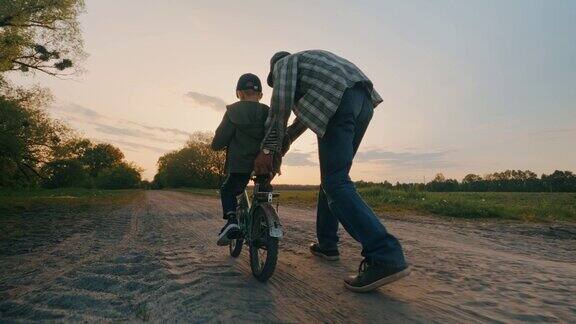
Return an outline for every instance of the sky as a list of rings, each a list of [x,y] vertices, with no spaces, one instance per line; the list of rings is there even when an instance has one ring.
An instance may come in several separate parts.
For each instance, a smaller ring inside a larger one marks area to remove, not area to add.
[[[483,174],[510,169],[527,169],[540,173],[576,169],[576,1],[491,0],[465,1],[212,1],[86,0],[86,11],[81,17],[85,49],[89,56],[83,63],[84,73],[64,80],[38,75],[31,77],[13,76],[14,81],[25,84],[36,83],[51,89],[56,101],[48,108],[53,117],[65,120],[82,134],[95,140],[113,143],[123,150],[127,158],[143,167],[145,178],[151,179],[156,171],[156,160],[164,153],[182,147],[192,132],[216,130],[227,104],[235,102],[235,84],[240,74],[252,72],[265,81],[272,53],[282,50],[293,52],[310,49],[329,50],[355,63],[372,81],[385,101],[377,107],[350,174],[354,180],[415,182],[428,181],[441,172],[447,177],[460,179],[469,173]],[[278,183],[318,184],[319,176],[316,137],[308,130],[291,148]],[[269,104],[271,89],[265,86],[263,102]]]

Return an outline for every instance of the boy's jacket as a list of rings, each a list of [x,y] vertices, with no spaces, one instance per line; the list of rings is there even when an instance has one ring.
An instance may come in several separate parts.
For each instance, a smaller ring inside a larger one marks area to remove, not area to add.
[[[265,129],[265,123],[268,115],[269,107],[261,103],[248,101],[240,101],[226,107],[227,110],[216,132],[211,145],[212,149],[217,150],[226,149],[226,161],[225,168],[227,173],[251,173],[253,169],[253,164],[256,157],[259,152],[264,135]]]

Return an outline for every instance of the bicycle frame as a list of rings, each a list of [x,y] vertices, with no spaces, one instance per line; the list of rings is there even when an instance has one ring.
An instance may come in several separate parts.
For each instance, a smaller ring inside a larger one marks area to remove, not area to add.
[[[270,236],[280,238],[283,236],[283,229],[277,214],[272,206],[273,198],[278,197],[278,193],[268,192],[259,192],[260,185],[257,182],[254,187],[251,200],[246,190],[242,194],[237,197],[238,201],[238,208],[237,215],[239,222],[239,226],[246,243],[252,240],[250,228],[252,228],[253,214],[256,209],[261,208],[266,215],[269,226]]]
[[[241,232],[245,240],[248,241],[252,238],[248,230],[251,228],[252,222],[252,217],[250,217],[252,208],[251,203],[246,190],[242,194],[237,197],[238,201],[238,206],[237,215]]]

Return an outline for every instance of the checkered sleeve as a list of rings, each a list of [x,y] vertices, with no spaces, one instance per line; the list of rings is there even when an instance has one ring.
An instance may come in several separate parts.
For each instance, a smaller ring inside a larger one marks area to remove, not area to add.
[[[296,88],[297,78],[298,61],[297,56],[289,56],[276,63],[273,74],[274,80],[274,89],[272,95],[269,115],[266,124],[266,134],[262,143],[262,148],[277,152],[281,152],[283,139],[287,123],[294,104],[294,96]]]
[[[289,142],[291,143],[295,141],[307,128],[307,126],[303,123],[301,119],[297,117],[289,127],[287,127],[285,136],[288,137]]]

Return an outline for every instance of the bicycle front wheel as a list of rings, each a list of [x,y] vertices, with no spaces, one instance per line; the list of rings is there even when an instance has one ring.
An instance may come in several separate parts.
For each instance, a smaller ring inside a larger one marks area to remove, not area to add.
[[[239,256],[242,250],[242,248],[244,243],[244,239],[240,237],[239,238],[233,239],[231,240],[229,245],[230,255],[235,258]]]
[[[252,215],[253,218],[251,232],[251,241],[249,242],[250,264],[253,275],[261,282],[266,282],[272,275],[276,267],[278,254],[278,238],[270,236],[270,225],[266,216],[266,211],[262,208],[257,208]]]

